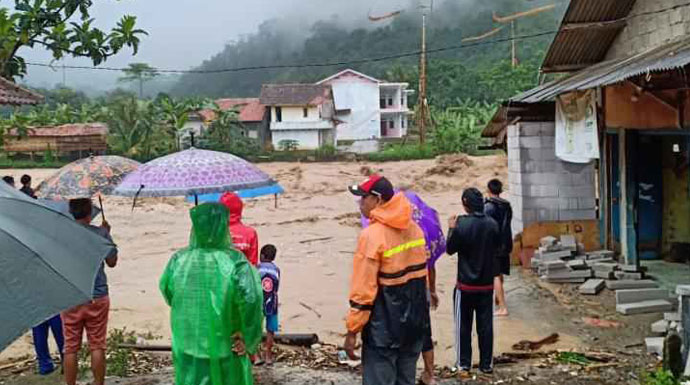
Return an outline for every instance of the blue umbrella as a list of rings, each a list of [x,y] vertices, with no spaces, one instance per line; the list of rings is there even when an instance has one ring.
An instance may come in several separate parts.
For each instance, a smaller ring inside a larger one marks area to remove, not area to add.
[[[79,224],[71,218],[42,204],[4,183],[0,183],[0,326],[0,351],[33,326],[64,310],[91,300],[95,276],[103,260],[116,251],[114,245],[109,241]]]

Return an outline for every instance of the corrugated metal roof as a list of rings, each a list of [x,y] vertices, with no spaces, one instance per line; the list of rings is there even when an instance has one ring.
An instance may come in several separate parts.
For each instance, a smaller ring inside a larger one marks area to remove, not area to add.
[[[572,0],[562,21],[559,31],[553,41],[542,65],[542,69],[546,72],[565,72],[574,68],[592,65],[603,60],[612,43],[625,25],[624,21],[630,12],[636,0]],[[595,26],[577,25],[581,23],[602,23],[605,25]],[[611,23],[616,21],[623,21],[620,23]]]
[[[667,44],[627,58],[611,60],[597,64],[564,78],[542,85],[510,99],[511,102],[530,103],[535,103],[552,100],[558,95],[563,93],[594,88],[614,84],[639,75],[684,67],[690,63],[690,37],[682,40]]]
[[[43,100],[43,96],[23,88],[8,80],[0,77],[0,105],[33,105],[41,103]]]

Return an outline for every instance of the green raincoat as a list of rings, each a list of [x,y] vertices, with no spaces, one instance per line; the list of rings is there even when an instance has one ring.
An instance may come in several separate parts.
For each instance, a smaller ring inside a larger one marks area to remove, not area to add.
[[[228,210],[220,204],[204,204],[191,210],[191,217],[193,225],[189,247],[176,252],[169,262],[160,281],[160,289],[171,310],[172,343],[173,357],[177,385],[249,385],[253,384],[251,364],[247,355],[239,356],[231,351],[235,335],[241,332],[248,354],[255,354],[262,336],[262,292],[257,271],[251,267],[242,253],[233,248],[228,229]]]

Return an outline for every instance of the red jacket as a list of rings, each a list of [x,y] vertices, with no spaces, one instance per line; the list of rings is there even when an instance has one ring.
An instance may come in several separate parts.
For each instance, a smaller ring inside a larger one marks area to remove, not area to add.
[[[220,202],[228,208],[230,214],[229,219],[229,229],[233,242],[234,247],[243,252],[250,263],[254,266],[258,266],[258,238],[256,230],[248,226],[245,226],[241,221],[243,208],[243,204],[240,198],[235,193],[226,193],[221,197]]]

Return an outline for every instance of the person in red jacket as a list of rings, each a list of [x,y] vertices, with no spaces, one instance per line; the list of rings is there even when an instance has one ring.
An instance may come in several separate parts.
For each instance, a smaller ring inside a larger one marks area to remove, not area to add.
[[[227,192],[220,197],[220,202],[228,208],[230,214],[229,221],[229,229],[232,239],[234,247],[243,252],[250,263],[254,266],[258,266],[258,237],[255,229],[245,225],[241,222],[243,207],[243,203],[239,196],[231,192]]]

